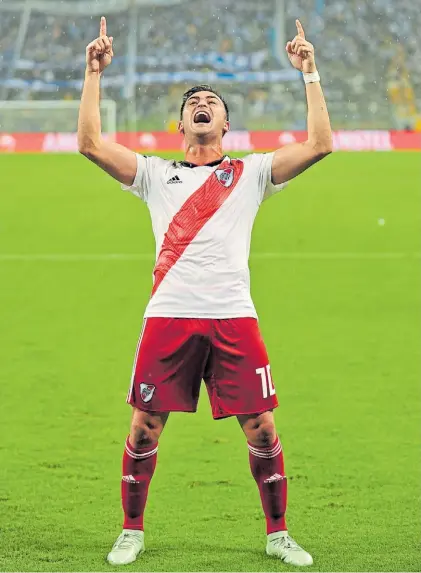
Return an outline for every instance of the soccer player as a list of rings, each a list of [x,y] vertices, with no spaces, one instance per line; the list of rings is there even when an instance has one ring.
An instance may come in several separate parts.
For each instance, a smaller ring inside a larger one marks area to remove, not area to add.
[[[146,203],[150,212],[156,243],[156,259],[152,292],[137,347],[127,402],[133,407],[130,431],[124,448],[121,490],[124,519],[123,529],[107,558],[112,565],[130,564],[145,550],[143,517],[150,483],[157,463],[158,441],[171,411],[196,411],[201,381],[205,380],[214,419],[236,416],[247,439],[251,472],[258,487],[266,520],[267,536],[266,553],[294,566],[312,565],[312,557],[289,536],[286,522],[287,486],[282,447],[276,431],[273,412],[277,401],[267,353],[258,327],[257,316],[250,294],[248,260],[252,226],[260,204],[288,182],[332,151],[331,128],[315,62],[313,45],[306,40],[301,23],[297,20],[297,36],[285,46],[291,65],[303,72],[308,106],[308,139],[303,143],[295,143],[266,154],[251,154],[241,159],[233,159],[222,152],[223,136],[230,130],[228,106],[223,97],[209,86],[197,86],[184,93],[178,130],[185,138],[186,149],[184,162],[140,155],[102,137],[99,106],[101,74],[113,58],[113,38],[107,35],[106,22],[102,17],[99,37],[86,47],[87,68],[81,102],[78,129],[79,151]]]

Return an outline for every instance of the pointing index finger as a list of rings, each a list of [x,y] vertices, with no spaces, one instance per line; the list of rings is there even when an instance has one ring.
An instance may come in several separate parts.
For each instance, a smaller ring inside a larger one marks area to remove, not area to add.
[[[103,15],[101,18],[100,25],[100,36],[106,36],[107,34],[107,28],[106,19]]]
[[[302,25],[300,21],[297,18],[296,23],[296,24],[298,36],[304,39],[305,39],[305,33]]]

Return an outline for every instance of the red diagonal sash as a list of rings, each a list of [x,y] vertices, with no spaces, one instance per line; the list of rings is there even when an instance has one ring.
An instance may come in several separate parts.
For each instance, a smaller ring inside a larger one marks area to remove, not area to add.
[[[200,188],[195,191],[185,202],[170,223],[159,253],[154,270],[154,283],[151,297],[153,296],[169,271],[178,261],[186,249],[204,226],[218,210],[230,195],[236,186],[242,174],[244,166],[242,160],[231,160],[231,162],[225,161],[216,169]]]

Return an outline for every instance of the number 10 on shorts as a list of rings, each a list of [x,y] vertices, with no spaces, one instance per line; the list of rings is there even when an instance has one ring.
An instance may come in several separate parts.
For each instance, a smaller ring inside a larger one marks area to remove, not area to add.
[[[276,392],[272,382],[270,366],[269,364],[264,367],[256,369],[256,374],[260,375],[261,377],[262,388],[263,394],[263,398],[267,398],[269,396],[273,396]]]

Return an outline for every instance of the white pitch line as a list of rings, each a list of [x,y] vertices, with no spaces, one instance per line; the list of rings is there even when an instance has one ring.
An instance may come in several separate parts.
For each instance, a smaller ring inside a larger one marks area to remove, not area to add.
[[[259,253],[251,254],[251,258],[264,259],[313,259],[317,260],[320,259],[333,260],[352,259],[356,260],[363,259],[380,259],[417,259],[421,258],[421,253],[415,252],[361,252],[288,252],[272,253]]]
[[[411,259],[421,259],[421,252],[261,252],[251,253],[250,259],[264,259],[319,260],[388,260]],[[78,254],[58,253],[25,253],[27,254],[0,253],[0,262],[38,261],[55,262],[64,262],[127,261],[155,261],[155,256],[150,253],[141,253],[137,254],[123,253],[86,254],[82,253]]]

